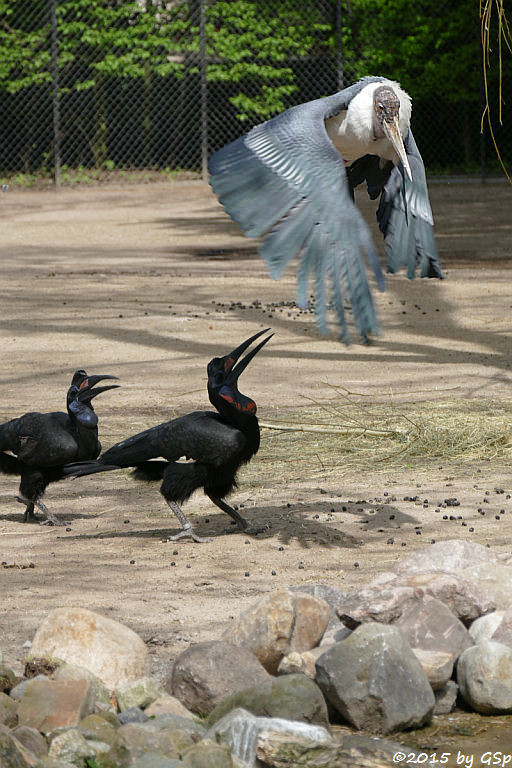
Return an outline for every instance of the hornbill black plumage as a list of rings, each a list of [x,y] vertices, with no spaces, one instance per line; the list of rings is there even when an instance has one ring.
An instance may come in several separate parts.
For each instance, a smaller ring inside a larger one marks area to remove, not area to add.
[[[265,329],[252,336],[227,355],[213,358],[207,366],[209,399],[218,411],[197,411],[155,426],[115,444],[95,461],[73,464],[65,468],[65,473],[76,477],[133,466],[135,478],[151,481],[162,480],[160,491],[182,526],[182,530],[167,540],[175,540],[189,536],[198,542],[211,541],[197,535],[179,506],[189,498],[195,490],[202,488],[211,501],[235,521],[239,529],[249,533],[257,533],[264,529],[253,527],[233,508],[223,500],[236,486],[236,475],[240,466],[250,461],[259,449],[260,435],[255,402],[238,391],[238,379],[254,356],[271,338],[272,334],[263,340],[238,362],[251,343],[270,329]],[[165,461],[154,461],[161,456]]]
[[[411,100],[399,84],[384,77],[366,77],[335,94],[295,106],[265,122],[212,155],[209,162],[211,187],[227,212],[249,237],[264,237],[258,252],[266,260],[271,277],[278,279],[295,256],[299,257],[297,272],[297,303],[308,307],[309,278],[314,274],[315,306],[319,331],[326,333],[328,282],[332,289],[332,300],[344,341],[349,341],[344,304],[348,300],[352,306],[355,323],[364,341],[379,329],[365,267],[371,266],[379,288],[384,290],[384,279],[369,231],[354,202],[354,189],[365,181],[371,199],[381,198],[376,216],[384,237],[388,272],[395,272],[404,264],[411,279],[418,269],[422,277],[443,277],[433,234],[433,219],[428,196],[424,165],[410,128]]]
[[[74,373],[67,395],[67,412],[52,412],[48,413],[30,412],[0,425],[0,472],[21,476],[17,501],[26,504],[23,521],[27,522],[35,519],[34,506],[38,507],[46,517],[43,523],[62,524],[48,509],[41,499],[48,485],[63,478],[63,466],[69,462],[96,458],[101,453],[101,444],[98,439],[98,418],[90,401],[99,394],[119,385],[111,385],[94,388],[99,381],[118,378],[110,375],[88,375],[85,370],[79,370]]]

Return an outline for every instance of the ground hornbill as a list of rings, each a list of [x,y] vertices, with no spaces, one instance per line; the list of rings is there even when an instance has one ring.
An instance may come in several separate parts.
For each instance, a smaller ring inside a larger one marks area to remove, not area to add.
[[[136,478],[148,481],[162,480],[160,491],[182,526],[182,531],[166,540],[175,540],[189,536],[199,543],[212,540],[197,535],[178,504],[187,500],[195,490],[202,488],[213,503],[232,518],[240,529],[247,533],[257,533],[264,529],[253,527],[234,509],[225,502],[224,498],[236,485],[236,473],[241,465],[250,461],[259,448],[260,434],[255,402],[239,392],[237,384],[239,377],[256,354],[270,339],[271,335],[264,339],[237,364],[241,356],[253,341],[270,329],[265,329],[252,336],[225,357],[211,359],[207,367],[209,400],[218,411],[197,411],[153,427],[117,443],[95,461],[75,463],[65,468],[65,474],[77,477],[89,474],[129,467],[135,467],[133,474]],[[165,461],[153,461],[161,456]]]
[[[89,376],[83,369],[74,373],[71,385],[67,393],[67,413],[61,412],[42,413],[30,412],[0,425],[0,472],[21,476],[18,501],[25,504],[24,522],[35,520],[34,505],[44,513],[46,519],[41,522],[57,525],[63,524],[51,513],[41,499],[48,485],[63,478],[63,466],[69,462],[96,458],[101,453],[101,444],[98,439],[98,419],[90,401],[99,394],[118,385],[109,385],[93,389],[100,380],[118,378],[108,375]]]

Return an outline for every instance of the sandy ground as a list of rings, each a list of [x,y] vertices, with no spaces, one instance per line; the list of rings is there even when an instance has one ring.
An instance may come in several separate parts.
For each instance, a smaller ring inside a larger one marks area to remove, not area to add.
[[[438,244],[447,276],[445,282],[389,278],[387,292],[376,297],[383,333],[373,345],[344,347],[334,335],[324,339],[316,333],[313,317],[286,304],[295,298],[293,270],[277,284],[269,279],[254,242],[245,239],[224,213],[207,186],[197,181],[164,185],[51,191],[11,191],[1,197],[0,418],[6,420],[30,410],[62,410],[73,370],[118,374],[123,387],[95,400],[104,447],[143,428],[207,405],[205,365],[211,357],[224,353],[261,328],[270,326],[276,335],[244,373],[242,391],[255,398],[262,421],[281,422],[310,404],[331,397],[336,385],[375,399],[387,396],[394,402],[431,401],[479,398],[510,403],[512,391],[512,189],[504,184],[431,185]],[[150,645],[156,674],[163,676],[177,654],[192,642],[218,638],[230,620],[259,596],[281,585],[322,582],[344,589],[368,580],[410,551],[433,540],[461,537],[490,544],[505,556],[512,536],[512,470],[503,460],[477,466],[464,462],[393,467],[367,465],[326,473],[297,473],[291,448],[288,472],[274,477],[268,430],[263,431],[261,452],[240,476],[240,487],[233,498],[252,522],[271,524],[266,533],[253,538],[242,534],[218,537],[208,544],[162,543],[161,538],[178,529],[156,487],[134,482],[127,473],[113,473],[50,485],[45,498],[53,512],[72,523],[66,528],[22,524],[22,507],[15,502],[16,478],[0,476],[0,645],[8,662],[20,671],[25,643],[53,607],[76,604],[100,611],[134,628]],[[198,494],[186,507],[201,533],[224,530],[228,518]],[[447,496],[462,501],[454,520],[443,521],[435,506]],[[362,206],[373,228],[374,206],[363,200]],[[484,518],[476,512],[487,492],[488,513]],[[305,436],[304,440],[316,440],[321,450],[322,435]],[[289,432],[280,434],[281,448],[290,438]],[[402,499],[417,494],[415,503]]]

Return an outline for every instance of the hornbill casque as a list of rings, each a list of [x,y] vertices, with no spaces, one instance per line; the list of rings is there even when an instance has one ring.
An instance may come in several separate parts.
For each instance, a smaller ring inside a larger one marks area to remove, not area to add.
[[[119,385],[111,385],[94,388],[99,381],[118,378],[110,375],[88,375],[85,370],[79,370],[74,373],[67,395],[67,412],[52,412],[48,413],[30,412],[0,425],[0,472],[21,477],[17,501],[26,505],[23,521],[27,522],[35,520],[34,505],[46,515],[42,523],[63,525],[48,509],[41,499],[48,485],[64,478],[63,467],[69,462],[96,458],[101,453],[101,444],[98,439],[98,418],[90,401],[98,395]]]
[[[197,411],[155,426],[115,444],[95,461],[73,463],[65,468],[66,475],[78,477],[99,472],[134,467],[133,475],[138,479],[149,481],[162,480],[160,492],[182,526],[182,530],[165,540],[173,541],[190,536],[195,542],[206,542],[212,540],[197,535],[179,506],[188,499],[200,487],[214,504],[229,515],[241,530],[249,534],[256,534],[265,529],[252,526],[232,507],[223,500],[236,486],[236,475],[240,466],[250,461],[259,449],[260,435],[255,402],[238,391],[238,379],[251,360],[273,335],[266,337],[241,360],[242,355],[254,341],[270,329],[265,329],[252,336],[227,355],[213,358],[207,366],[208,381],[207,386],[210,402],[218,411]],[[154,460],[160,457],[166,461]]]
[[[354,189],[365,181],[370,199],[380,198],[376,217],[384,237],[388,272],[396,272],[403,264],[412,280],[418,267],[422,277],[443,277],[433,234],[433,220],[427,189],[424,165],[410,128],[411,100],[397,82],[374,76],[365,78],[333,95],[296,106],[255,127],[251,131],[212,155],[209,164],[211,186],[227,212],[249,237],[264,237],[258,253],[266,260],[271,277],[278,279],[294,256],[299,255],[297,274],[297,304],[307,308],[310,277],[314,274],[315,308],[319,332],[327,333],[327,282],[331,283],[332,301],[345,343],[350,341],[344,310],[344,300],[350,301],[356,326],[363,340],[367,342],[369,334],[380,331],[366,274],[365,261],[371,266],[379,289],[384,290],[385,282],[368,228],[354,202]]]

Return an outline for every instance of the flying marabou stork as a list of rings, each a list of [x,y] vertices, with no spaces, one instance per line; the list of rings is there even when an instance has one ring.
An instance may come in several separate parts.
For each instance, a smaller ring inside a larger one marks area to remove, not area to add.
[[[376,219],[384,236],[388,273],[406,265],[408,277],[412,279],[418,267],[422,277],[443,277],[433,234],[433,222],[423,162],[410,128],[411,100],[398,83],[381,77],[365,77],[353,85],[333,95],[296,106],[258,126],[211,156],[209,165],[211,186],[226,210],[250,238],[264,236],[259,252],[266,261],[272,278],[278,279],[295,255],[299,254],[297,277],[297,303],[307,308],[310,277],[314,274],[315,308],[319,332],[327,333],[327,282],[331,283],[332,299],[345,343],[350,341],[343,304],[350,300],[356,325],[363,340],[367,342],[369,333],[380,333],[364,266],[370,264],[380,289],[384,290],[384,279],[368,228],[354,202],[354,189],[365,181],[370,199],[380,198]]]

